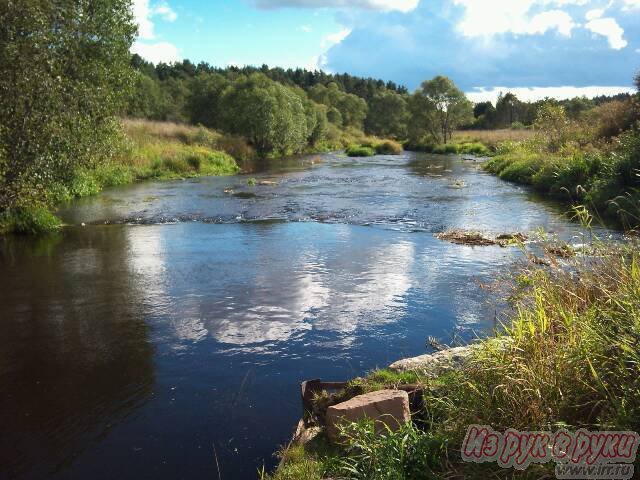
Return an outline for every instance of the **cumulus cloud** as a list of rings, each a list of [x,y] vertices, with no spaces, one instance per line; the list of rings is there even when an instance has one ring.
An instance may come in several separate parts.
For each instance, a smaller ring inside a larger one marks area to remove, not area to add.
[[[161,62],[168,63],[174,62],[181,59],[178,48],[174,45],[166,41],[150,43],[150,40],[156,39],[155,28],[153,19],[156,17],[168,22],[172,22],[177,19],[177,15],[167,2],[162,1],[152,6],[149,0],[133,0],[132,9],[135,21],[138,26],[138,38],[131,48],[131,52],[139,55],[148,61],[156,64]]]
[[[323,37],[321,41],[320,47],[324,49],[328,48],[332,46],[340,43],[350,34],[352,30],[348,28],[345,28],[337,32],[328,34]]]
[[[139,55],[145,59],[155,64],[162,63],[172,63],[181,60],[181,56],[177,47],[169,42],[145,43],[137,41],[132,45],[131,52]]]
[[[607,18],[602,17],[604,10],[599,9],[587,11],[586,17],[588,21],[584,27],[590,31],[598,35],[604,36],[612,49],[619,50],[626,47],[629,43],[623,38],[624,31],[614,18],[606,17]]]
[[[570,15],[566,11],[551,7],[556,6],[583,5],[587,0],[453,0],[454,4],[463,8],[464,12],[462,19],[458,24],[458,30],[466,36],[488,36],[505,33],[524,34],[543,34],[551,30],[557,30],[561,35],[570,36],[572,30],[576,25]],[[541,7],[551,8],[547,10],[535,11]]]
[[[566,99],[583,96],[592,97],[603,95],[614,95],[620,93],[634,93],[636,89],[625,86],[591,86],[583,87],[561,86],[559,87],[515,87],[510,88],[506,87],[478,88],[466,93],[468,97],[472,102],[490,101],[495,103],[499,95],[509,92],[513,93],[520,99],[526,101],[535,101],[549,97],[559,99]]]
[[[343,8],[350,8],[374,10],[385,11],[393,11],[408,12],[413,10],[419,5],[419,0],[255,0],[255,4],[259,7],[268,9],[275,8],[291,7],[314,8],[332,7]]]
[[[171,22],[177,20],[177,15],[165,1],[152,6],[149,0],[133,0],[132,9],[134,19],[138,26],[138,35],[140,39],[154,39],[155,35],[153,17],[159,17],[163,20]]]
[[[352,25],[352,31],[343,41],[330,48],[326,54],[325,66],[332,71],[348,71],[354,74],[377,77],[404,84],[412,90],[424,80],[439,74],[450,76],[465,92],[481,86],[529,87],[552,87],[631,86],[631,80],[639,64],[636,50],[640,45],[640,9],[626,10],[622,0],[431,0],[421,2],[411,14],[395,12],[369,14],[365,21],[361,15]]]

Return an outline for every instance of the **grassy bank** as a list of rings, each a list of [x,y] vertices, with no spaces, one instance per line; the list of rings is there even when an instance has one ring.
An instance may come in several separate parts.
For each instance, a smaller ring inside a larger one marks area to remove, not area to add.
[[[377,372],[356,382],[366,391],[408,383],[422,383],[424,397],[423,408],[413,414],[413,422],[400,431],[376,436],[370,424],[353,424],[346,427],[343,445],[330,447],[322,435],[309,444],[285,451],[283,465],[271,478],[278,480],[335,478],[400,479],[427,478],[535,478],[552,473],[553,465],[533,466],[523,473],[501,469],[495,464],[474,465],[462,462],[459,453],[463,437],[469,424],[487,424],[497,429],[546,430],[589,428],[593,430],[638,430],[640,426],[640,353],[637,348],[640,331],[640,256],[637,243],[620,246],[595,242],[589,255],[564,258],[562,268],[557,258],[550,254],[545,268],[535,261],[528,262],[508,286],[513,307],[497,337],[484,340],[463,368],[432,379],[409,373]]]
[[[371,138],[362,138],[358,144],[352,144],[346,147],[346,154],[351,157],[367,157],[377,155],[400,155],[403,151],[403,146],[398,142],[391,140],[384,140],[373,137]]]
[[[552,152],[533,141],[525,142],[505,142],[499,146],[496,155],[484,165],[486,170],[497,175],[502,179],[526,185],[530,185],[543,194],[559,199],[569,204],[585,204],[596,217],[611,219],[626,228],[635,228],[640,221],[640,169],[640,134],[631,131],[623,134],[613,142],[598,148],[572,148],[571,146]]]
[[[445,144],[438,144],[427,141],[414,142],[410,141],[405,142],[404,148],[410,151],[414,151],[438,154],[469,154],[483,156],[488,156],[493,154],[503,142],[517,142],[529,140],[533,137],[533,132],[528,129],[502,129],[500,130],[471,130],[455,131],[450,141]]]
[[[55,206],[72,199],[96,194],[106,188],[151,179],[175,179],[201,176],[230,175],[239,172],[239,167],[230,152],[241,158],[252,155],[252,151],[242,139],[221,135],[211,130],[165,122],[136,121],[124,120],[124,136],[111,160],[89,168],[77,169],[68,182],[55,184],[39,197],[43,200],[26,202],[2,213],[0,217],[0,233],[12,233],[35,234],[53,230],[59,227],[60,222],[51,211]]]

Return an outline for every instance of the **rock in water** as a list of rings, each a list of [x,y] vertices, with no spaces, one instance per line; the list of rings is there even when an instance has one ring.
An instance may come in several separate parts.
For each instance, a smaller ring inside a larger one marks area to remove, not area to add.
[[[386,431],[385,424],[392,430],[396,430],[401,425],[411,420],[409,405],[409,398],[407,392],[398,390],[382,390],[357,396],[345,402],[328,407],[326,417],[326,429],[328,437],[333,442],[337,442],[339,435],[339,425],[343,422],[356,422],[365,418],[376,420],[376,431],[382,433]]]

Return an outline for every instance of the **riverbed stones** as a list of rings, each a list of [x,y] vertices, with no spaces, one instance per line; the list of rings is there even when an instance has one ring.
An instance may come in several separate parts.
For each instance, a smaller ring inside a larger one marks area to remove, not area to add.
[[[339,440],[339,426],[344,422],[356,422],[366,418],[376,421],[376,431],[380,433],[386,431],[385,425],[394,431],[404,424],[411,420],[408,394],[404,391],[398,390],[381,390],[357,396],[345,402],[331,406],[327,409],[326,420],[326,431],[329,438],[333,443]]]

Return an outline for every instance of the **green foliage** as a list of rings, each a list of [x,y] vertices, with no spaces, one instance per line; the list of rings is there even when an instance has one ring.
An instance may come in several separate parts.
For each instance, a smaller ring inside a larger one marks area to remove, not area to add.
[[[569,123],[566,116],[566,112],[563,106],[559,106],[548,103],[541,107],[538,111],[534,126],[541,136],[541,141],[545,142],[547,149],[551,152],[557,152],[568,139],[569,129]]]
[[[406,138],[407,132],[407,124],[409,120],[409,112],[406,98],[400,94],[390,91],[383,90],[373,96],[369,103],[369,108],[365,124],[365,129],[368,134],[389,138],[401,139]]]
[[[371,147],[367,146],[355,145],[350,145],[346,150],[346,154],[350,157],[367,157],[374,156],[377,152]]]
[[[470,154],[474,155],[485,156],[490,154],[490,150],[483,144],[478,142],[474,142],[470,143],[466,143],[458,144],[458,153],[465,154]]]
[[[454,130],[459,126],[470,122],[473,117],[473,107],[462,91],[458,89],[452,81],[446,77],[438,76],[431,80],[423,82],[420,89],[412,95],[409,101],[409,109],[411,113],[409,136],[414,143],[429,143],[425,138],[426,136],[431,143],[447,143],[451,138]]]
[[[398,155],[403,152],[403,148],[401,144],[397,142],[390,140],[385,140],[378,143],[374,146],[376,153],[382,155]]]
[[[458,149],[457,145],[453,144],[438,144],[433,147],[432,152],[432,153],[437,154],[456,154],[458,153]]]
[[[354,423],[344,426],[341,433],[344,439],[344,447],[346,454],[340,461],[336,469],[339,476],[351,479],[374,480],[417,480],[434,478],[433,469],[439,466],[443,458],[446,447],[446,441],[420,430],[411,423],[404,424],[397,431],[391,431],[388,427],[380,434],[378,425],[373,421],[365,421],[358,423]]]
[[[307,91],[309,96],[314,102],[328,106],[328,120],[338,126],[353,127],[362,130],[368,109],[367,103],[364,99],[352,94],[342,91],[336,83],[332,82],[326,86],[322,84],[315,85]]]
[[[570,148],[571,144],[563,144],[557,153],[549,153],[544,145],[541,149],[539,140],[535,142],[503,143],[499,148],[495,157],[486,163],[484,168],[506,180],[534,186],[538,190],[547,194],[561,198],[573,204],[584,203],[591,212],[615,221],[625,228],[632,229],[640,225],[640,134],[636,131],[630,131],[620,135],[616,150],[610,151],[586,150]],[[562,132],[564,123],[559,119],[559,126],[550,126],[548,138],[554,149],[558,149],[558,144],[566,133]],[[557,125],[558,117],[554,117],[552,125]]]
[[[262,157],[271,153],[282,154],[301,152],[308,143],[308,139],[313,135],[313,128],[310,132],[307,121],[311,116],[315,120],[315,114],[307,116],[304,103],[296,92],[259,74],[255,74],[249,77],[240,77],[224,91],[221,101],[223,127],[228,132],[246,136]]]
[[[88,168],[110,158],[118,148],[118,125],[113,116],[122,110],[122,102],[132,81],[129,49],[136,33],[129,2],[125,0],[97,0],[90,2],[50,2],[26,0],[17,2],[3,2],[0,7],[0,153],[0,210],[10,209],[22,200],[36,202],[46,200],[46,192],[56,184],[71,186],[77,169]]]
[[[52,214],[46,206],[42,205],[30,205],[28,206],[17,206],[6,210],[0,213],[0,233],[5,232],[10,232],[19,234],[38,235],[52,232],[56,230],[60,227],[60,220]]]

